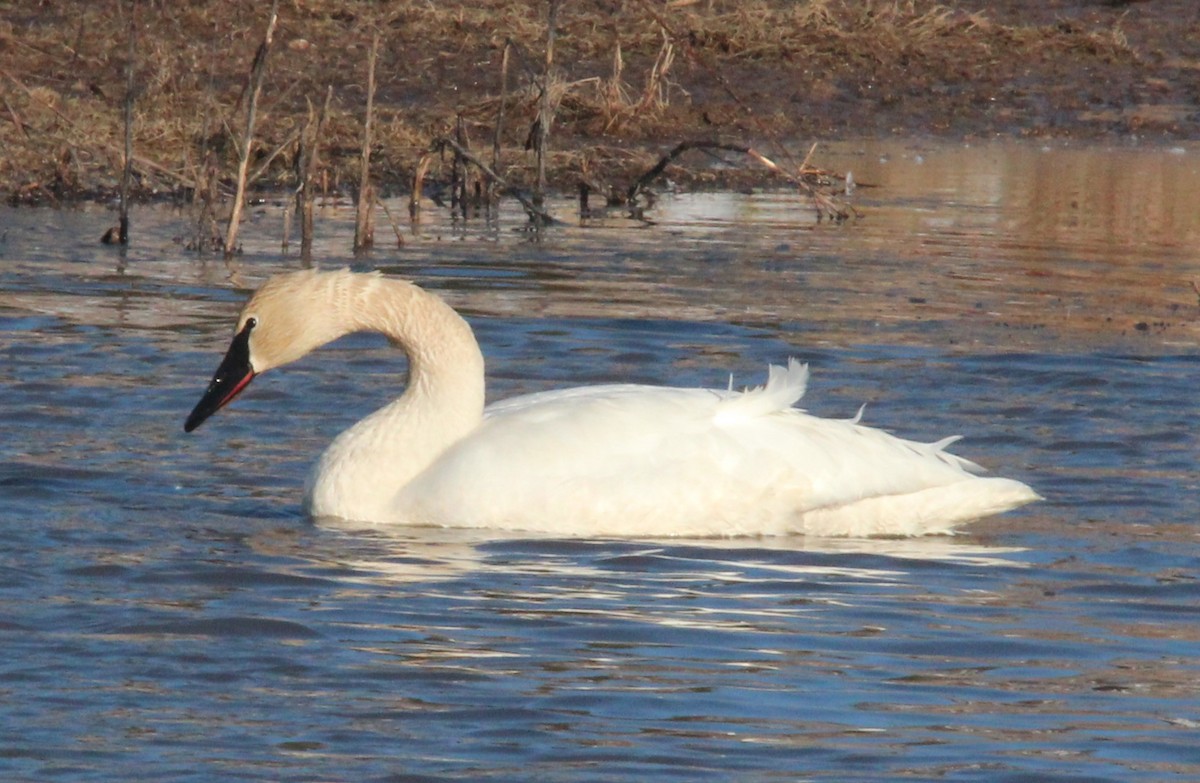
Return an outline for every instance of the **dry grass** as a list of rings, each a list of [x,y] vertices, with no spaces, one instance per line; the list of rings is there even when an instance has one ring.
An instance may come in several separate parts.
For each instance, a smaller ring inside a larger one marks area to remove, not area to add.
[[[658,0],[580,0],[562,5],[555,57],[552,182],[563,186],[584,161],[634,172],[681,139],[715,134],[739,139],[766,134],[794,140],[837,125],[838,98],[864,84],[885,84],[890,76],[916,74],[915,87],[898,87],[897,96],[938,80],[966,83],[1000,60],[1068,55],[1104,63],[1135,57],[1119,28],[1012,27],[926,0],[720,0],[662,3]],[[284,0],[259,108],[258,187],[294,187],[293,147],[309,115],[308,103],[334,89],[322,149],[323,181],[333,188],[354,187],[366,96],[365,64],[373,32],[381,32],[372,167],[384,188],[403,188],[433,139],[448,135],[462,117],[468,141],[490,140],[500,102],[500,62],[506,40],[513,44],[500,167],[511,182],[526,182],[530,160],[523,148],[537,110],[537,82],[545,36],[546,2],[498,0],[381,4],[368,0]],[[16,201],[51,201],[106,192],[115,186],[123,164],[122,113],[128,3],[122,0],[85,3],[0,2],[0,186]],[[142,193],[195,192],[206,179],[206,161],[214,159],[223,182],[232,178],[245,79],[265,24],[265,4],[243,0],[141,1],[139,15],[134,167]],[[823,99],[832,107],[828,118],[809,109]],[[755,123],[744,121],[749,105],[755,106]]]

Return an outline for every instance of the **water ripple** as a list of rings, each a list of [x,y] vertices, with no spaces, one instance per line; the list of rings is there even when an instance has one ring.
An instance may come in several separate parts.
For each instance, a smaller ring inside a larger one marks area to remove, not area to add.
[[[405,366],[385,341],[356,337],[269,379],[202,438],[182,436],[180,423],[209,376],[245,288],[294,262],[248,236],[247,253],[230,265],[193,258],[170,244],[179,215],[139,209],[138,230],[161,239],[116,255],[89,245],[56,250],[47,236],[99,236],[107,212],[8,212],[0,307],[0,588],[0,769],[5,780],[706,781],[1150,781],[1200,779],[1195,688],[1200,672],[1195,333],[1185,316],[1195,297],[1178,282],[1187,261],[1154,225],[1114,250],[1095,225],[1066,231],[1032,199],[988,156],[966,170],[978,190],[880,195],[862,223],[816,227],[788,195],[665,198],[656,229],[632,233],[567,225],[540,244],[460,225],[430,225],[404,249],[372,260],[442,291],[469,315],[486,350],[494,395],[614,379],[713,385],[759,378],[764,364],[794,354],[815,364],[808,406],[820,415],[850,416],[865,402],[868,422],[910,436],[965,434],[961,449],[997,472],[1030,480],[1048,501],[971,527],[961,536],[914,540],[571,541],[473,531],[377,530],[313,524],[300,515],[297,497],[312,458],[334,433],[396,392]],[[908,166],[903,149],[889,159],[847,152],[860,182],[874,175],[896,192],[938,165]],[[1037,173],[1076,165],[1078,158],[1018,154]],[[1186,155],[1170,158],[1183,182],[1196,167]],[[1173,323],[1139,331],[1131,320]],[[325,225],[343,231],[333,206]]]

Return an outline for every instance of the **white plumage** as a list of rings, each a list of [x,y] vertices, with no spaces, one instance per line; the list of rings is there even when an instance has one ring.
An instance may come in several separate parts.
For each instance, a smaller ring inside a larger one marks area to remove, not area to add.
[[[364,329],[384,332],[410,355],[410,377],[405,394],[341,434],[321,456],[307,484],[306,505],[311,514],[374,523],[496,528],[574,535],[635,537],[805,534],[828,536],[906,536],[947,532],[963,522],[1017,507],[1038,497],[1029,487],[1015,480],[975,476],[975,465],[945,450],[957,437],[926,444],[901,439],[851,420],[821,419],[793,407],[806,391],[807,367],[793,360],[785,367],[771,367],[766,385],[743,392],[622,385],[582,387],[522,396],[483,407],[483,360],[468,324],[438,298],[404,281],[346,272],[300,272],[271,279],[248,303],[237,326],[249,353],[250,376],[289,361],[345,333]],[[244,380],[212,406],[209,393],[188,422],[191,429],[245,386]]]

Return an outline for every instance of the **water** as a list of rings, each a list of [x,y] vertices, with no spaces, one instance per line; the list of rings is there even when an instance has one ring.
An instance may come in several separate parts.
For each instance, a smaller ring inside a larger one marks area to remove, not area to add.
[[[814,364],[807,406],[819,415],[850,416],[865,402],[867,422],[918,439],[966,434],[958,451],[1043,492],[1046,502],[975,524],[961,536],[908,541],[653,541],[561,540],[471,531],[330,529],[299,515],[298,491],[310,462],[332,435],[396,391],[402,362],[382,340],[358,335],[258,382],[241,400],[189,437],[181,426],[223,352],[239,302],[267,274],[299,264],[278,254],[279,210],[267,204],[243,231],[247,251],[230,265],[181,250],[189,217],[165,209],[136,211],[135,244],[125,255],[95,242],[113,217],[107,210],[0,212],[0,778],[5,780],[678,781],[1159,781],[1200,779],[1200,605],[1195,380],[1200,369],[1196,192],[1200,184],[1200,149],[858,146],[828,151],[828,166],[855,170],[863,219],[842,227],[816,223],[806,204],[787,194],[668,196],[648,227],[566,225],[533,244],[507,208],[496,222],[453,223],[439,212],[401,248],[380,247],[368,262],[442,292],[472,319],[486,352],[493,396],[609,380],[716,385],[759,380],[765,364],[794,354]],[[320,218],[326,263],[349,263],[347,209],[333,203]]]

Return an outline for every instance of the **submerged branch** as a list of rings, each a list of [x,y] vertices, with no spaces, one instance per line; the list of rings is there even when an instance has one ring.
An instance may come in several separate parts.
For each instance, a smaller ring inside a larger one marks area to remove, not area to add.
[[[557,222],[545,209],[531,200],[514,187],[471,152],[451,138],[441,137],[435,140],[432,147],[434,152],[438,152],[448,148],[457,155],[473,164],[492,182],[499,186],[505,194],[510,195],[518,200],[532,220],[537,220],[544,224],[551,224]]]
[[[736,152],[749,157],[798,188],[815,203],[819,215],[840,221],[858,214],[852,205],[838,200],[821,190],[810,180],[820,177],[829,177],[827,173],[811,167],[809,163],[817,145],[811,147],[808,154],[795,173],[789,171],[751,146],[704,140],[693,140],[679,143],[641,176],[626,190],[625,202],[632,205],[648,184],[661,174],[677,157],[690,150]]]

